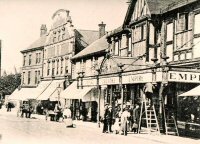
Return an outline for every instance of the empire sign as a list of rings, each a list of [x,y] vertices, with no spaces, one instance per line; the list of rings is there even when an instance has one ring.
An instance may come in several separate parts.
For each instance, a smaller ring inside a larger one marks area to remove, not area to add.
[[[200,83],[200,73],[188,72],[183,72],[173,71],[169,71],[168,76],[168,81],[175,82],[181,82],[196,83]]]

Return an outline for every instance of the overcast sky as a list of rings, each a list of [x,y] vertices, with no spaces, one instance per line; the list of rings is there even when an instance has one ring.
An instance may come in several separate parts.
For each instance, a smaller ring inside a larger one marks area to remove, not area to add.
[[[98,30],[98,24],[102,21],[107,24],[106,26],[106,30],[111,30],[116,28],[122,24],[128,7],[127,0],[0,0],[0,15],[1,13],[0,22],[0,38],[2,41],[2,74],[5,69],[9,73],[14,72],[14,66],[19,70],[22,65],[22,56],[20,52],[22,50],[29,46],[34,41],[39,38],[40,32],[40,28],[41,24],[47,24],[48,30],[51,25],[51,18],[54,12],[60,9],[65,9],[69,10],[71,15],[73,24],[77,29]]]

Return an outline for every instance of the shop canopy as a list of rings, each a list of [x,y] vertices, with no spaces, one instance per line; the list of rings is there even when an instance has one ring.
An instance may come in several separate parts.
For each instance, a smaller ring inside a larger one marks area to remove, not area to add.
[[[200,96],[200,85],[192,89],[191,90],[179,95],[180,96]]]
[[[18,94],[20,90],[19,88],[16,88],[14,92],[8,97],[8,100],[18,100],[19,98],[18,99]]]
[[[48,86],[37,98],[37,100],[47,100],[51,97],[59,95],[58,94],[58,92],[56,93],[58,87],[60,84],[60,86],[63,90],[63,84],[64,80],[55,80],[51,81],[51,82]]]
[[[36,99],[37,95],[36,91],[34,90],[37,88],[21,88],[19,91],[18,87],[11,95],[8,99],[11,100],[23,100],[21,101],[31,99]]]
[[[18,88],[10,95],[8,99],[11,100],[22,100],[35,99],[42,93],[46,90],[51,83],[51,81],[44,81],[40,82],[38,86],[35,88],[24,88],[18,89]]]
[[[62,91],[60,96],[62,97],[60,98],[71,99],[81,99],[83,101],[93,101],[97,100],[97,94],[95,94],[95,88],[93,87],[87,87],[79,88],[78,90],[77,85],[77,81],[75,81],[70,85],[63,91]]]

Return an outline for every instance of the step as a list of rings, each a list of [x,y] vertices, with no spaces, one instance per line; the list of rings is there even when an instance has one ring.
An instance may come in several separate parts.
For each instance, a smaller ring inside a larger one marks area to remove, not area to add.
[[[167,134],[172,135],[177,135],[177,132],[167,132]]]

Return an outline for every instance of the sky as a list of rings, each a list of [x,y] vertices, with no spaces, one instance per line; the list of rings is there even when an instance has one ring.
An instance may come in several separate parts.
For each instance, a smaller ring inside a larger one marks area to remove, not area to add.
[[[128,6],[127,1],[129,0],[0,0],[0,15],[1,13],[0,22],[0,39],[2,42],[2,74],[5,70],[7,73],[14,73],[15,66],[19,73],[22,65],[22,55],[19,51],[26,49],[32,43],[39,38],[40,34],[40,28],[41,24],[46,24],[49,31],[52,23],[51,20],[53,13],[60,9],[64,9],[69,10],[72,18],[72,22],[75,28],[79,29],[94,30],[98,30],[98,24],[103,21],[106,25],[106,30],[109,31],[121,26],[124,20]]]

